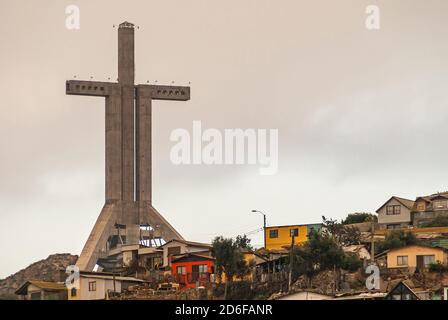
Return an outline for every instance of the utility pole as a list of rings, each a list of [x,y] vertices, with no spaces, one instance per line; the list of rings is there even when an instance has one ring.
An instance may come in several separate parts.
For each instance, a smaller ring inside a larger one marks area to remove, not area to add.
[[[264,247],[266,250],[266,216],[267,215],[263,214],[264,220],[263,228],[264,238]]]
[[[293,258],[293,253],[295,237],[295,229],[291,229],[290,231],[291,239],[290,257],[289,274],[288,287],[288,291],[290,291],[291,290],[292,278]]]
[[[115,274],[115,265],[112,270],[113,274],[113,285],[114,295],[115,297],[116,289]]]
[[[263,215],[263,225],[264,241],[264,247],[266,250],[266,213],[265,215],[262,211],[256,210],[255,209],[250,211],[254,213],[259,213]]]
[[[375,226],[375,222],[373,219],[372,223],[371,232],[371,263],[374,263],[375,257],[375,247],[374,238]]]

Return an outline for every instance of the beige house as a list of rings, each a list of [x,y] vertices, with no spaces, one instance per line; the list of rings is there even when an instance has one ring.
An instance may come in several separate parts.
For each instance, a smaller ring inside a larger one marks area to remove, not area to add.
[[[443,248],[426,246],[420,245],[413,245],[404,247],[390,250],[387,254],[387,268],[409,268],[413,269],[417,268],[422,269],[428,268],[430,264],[439,262],[447,266],[448,264],[448,257],[447,250]]]
[[[411,224],[412,219],[411,215],[414,205],[414,201],[407,199],[393,196],[376,211],[378,215],[378,222],[380,229],[387,229],[408,228]]]
[[[412,214],[413,225],[416,227],[424,227],[426,223],[430,222],[437,217],[443,216],[448,218],[448,192],[440,192],[442,193],[437,193],[427,196],[421,196],[416,199]]]
[[[68,300],[102,300],[107,299],[112,292],[120,293],[127,289],[130,286],[144,283],[145,281],[131,277],[114,276],[112,273],[88,272],[81,271],[79,280],[75,283],[73,287],[66,289],[68,292]]]
[[[20,288],[16,290],[15,294],[18,295],[21,300],[67,300],[67,290],[64,283],[60,282],[52,282],[33,280],[31,280],[24,283]]]
[[[209,244],[189,241],[181,240],[172,240],[159,247],[159,248],[163,250],[163,266],[165,267],[170,266],[170,258],[175,255],[190,253],[199,253],[205,255],[211,255],[211,248],[213,247]]]

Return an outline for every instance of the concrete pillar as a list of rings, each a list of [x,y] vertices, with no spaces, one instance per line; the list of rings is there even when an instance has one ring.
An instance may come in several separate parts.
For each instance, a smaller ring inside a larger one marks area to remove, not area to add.
[[[122,132],[122,146],[123,144],[122,153],[122,166],[123,164],[122,170],[123,180],[122,199],[125,201],[134,201],[135,196],[134,173],[134,114],[134,90],[133,86],[122,86],[122,99],[121,97],[123,129]]]
[[[124,23],[120,24],[118,30],[118,71],[119,83],[123,85],[127,85],[134,86],[134,72],[135,68],[134,59],[134,25],[125,21]]]
[[[151,203],[152,197],[152,174],[151,170],[152,166],[152,109],[151,91],[150,88],[142,86],[137,86],[136,103],[136,110],[137,114],[136,119],[136,166],[137,173],[136,190],[136,201],[145,201]]]
[[[133,201],[135,196],[134,175],[134,115],[134,99],[135,95],[134,90],[134,24],[125,22],[119,25],[118,34],[118,70],[119,84],[122,88],[121,104],[122,106],[122,134],[123,154],[122,156],[123,162],[122,172],[123,178],[122,200],[126,201]]]
[[[120,200],[122,196],[122,124],[121,91],[121,87],[117,86],[112,88],[112,94],[106,97],[106,106],[105,127],[106,131],[105,135],[106,165],[105,179],[106,201],[115,200]]]

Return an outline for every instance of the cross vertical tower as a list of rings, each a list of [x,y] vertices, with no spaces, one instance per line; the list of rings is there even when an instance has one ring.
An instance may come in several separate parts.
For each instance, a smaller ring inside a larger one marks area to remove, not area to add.
[[[118,83],[70,80],[66,82],[66,94],[105,97],[106,159],[105,204],[83,249],[77,263],[78,267],[82,270],[92,270],[99,258],[107,257],[114,249],[116,254],[122,245],[138,245],[142,239],[140,226],[147,225],[153,227],[146,236],[150,238],[160,237],[167,241],[174,239],[183,239],[181,235],[174,229],[152,205],[151,160],[152,156],[151,143],[152,128],[151,124],[152,110],[152,100],[169,100],[186,101],[190,99],[190,88],[181,86],[134,85],[135,64],[134,59],[134,24],[124,21],[118,28]]]

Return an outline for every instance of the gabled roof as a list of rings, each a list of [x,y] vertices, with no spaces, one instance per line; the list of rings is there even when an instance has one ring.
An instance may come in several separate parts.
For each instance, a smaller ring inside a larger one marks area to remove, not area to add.
[[[62,291],[66,290],[65,284],[61,282],[51,282],[35,280],[31,280],[27,281],[20,287],[16,290],[15,294],[20,295],[26,295],[27,293],[27,289],[29,285],[33,285],[45,291]]]
[[[182,240],[178,239],[174,239],[167,242],[158,248],[161,248],[165,246],[170,243],[174,242],[178,242],[191,246],[202,247],[206,248],[210,248],[213,246],[210,244],[197,242]]]
[[[390,199],[384,203],[380,208],[376,210],[377,213],[392,200],[396,200],[397,201],[404,206],[410,210],[412,210],[412,209],[414,205],[414,201],[412,200],[407,199],[399,197],[393,196]]]
[[[394,293],[394,292],[399,286],[403,286],[405,288],[413,295],[416,300],[421,300],[420,298],[414,290],[416,289],[411,281],[407,280],[403,280],[399,282],[389,291],[390,292],[386,295],[385,299],[388,300],[389,296]]]
[[[387,252],[391,252],[399,250],[401,250],[412,247],[418,247],[427,248],[436,249],[448,252],[448,249],[441,247],[428,245],[420,244],[415,244],[413,245],[409,245],[402,247],[398,248],[394,248],[387,251]]]
[[[187,254],[176,255],[172,257],[172,263],[176,262],[180,262],[184,260],[192,261],[196,261],[213,260],[211,261],[217,260],[213,257],[204,255],[196,253],[185,253]]]
[[[443,198],[448,199],[448,192],[439,192],[427,196],[423,196],[417,197],[416,201],[421,199],[427,201],[425,202],[430,202],[435,199],[440,197]]]

